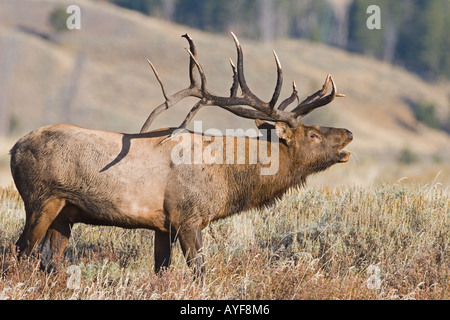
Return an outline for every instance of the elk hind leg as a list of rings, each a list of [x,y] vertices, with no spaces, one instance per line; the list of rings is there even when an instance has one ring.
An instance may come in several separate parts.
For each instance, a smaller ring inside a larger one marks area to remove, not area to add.
[[[54,272],[58,270],[57,266],[62,260],[64,251],[68,243],[73,225],[73,218],[78,212],[78,207],[67,205],[62,209],[60,213],[50,226],[44,238],[41,253],[41,268],[49,272]]]
[[[26,255],[30,255],[37,245],[41,240],[49,227],[61,211],[65,204],[65,200],[53,198],[38,206],[26,206],[26,220],[23,232],[16,243],[19,251],[19,257]],[[31,210],[28,208],[34,208]]]

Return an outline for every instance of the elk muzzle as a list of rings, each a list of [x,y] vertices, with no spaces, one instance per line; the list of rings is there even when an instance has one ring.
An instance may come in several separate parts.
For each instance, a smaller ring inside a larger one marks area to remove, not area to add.
[[[344,142],[340,148],[338,150],[339,161],[340,163],[344,163],[348,161],[350,157],[350,152],[344,149],[353,139],[353,135],[352,132],[346,129],[342,129],[344,132]]]

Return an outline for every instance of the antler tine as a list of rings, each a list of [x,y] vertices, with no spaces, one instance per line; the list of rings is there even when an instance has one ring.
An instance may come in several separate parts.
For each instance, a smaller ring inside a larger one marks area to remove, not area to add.
[[[200,101],[198,101],[190,111],[183,121],[181,125],[180,124],[179,129],[185,129],[189,123],[200,109],[208,103],[207,96],[210,96],[209,95],[206,90],[206,77],[205,75],[202,67],[194,55],[190,50],[191,49],[186,49],[190,56],[190,61],[194,63],[194,66],[196,66],[200,75],[201,81],[201,93],[202,97]],[[190,71],[192,74],[192,69]],[[192,85],[196,85],[195,83]]]
[[[169,98],[166,93],[165,88],[161,79],[156,69],[149,59],[147,59],[147,61],[151,68],[156,78],[160,85],[163,95],[165,99],[164,103],[163,103],[153,110],[152,112],[147,119],[140,131],[140,133],[142,133],[146,132],[148,128],[157,116],[162,112],[170,107],[171,105]]]
[[[231,34],[235,43],[237,52],[237,74],[240,86],[241,86],[241,90],[245,93],[250,92],[250,91],[246,83],[245,77],[243,71],[243,54],[241,46],[238,39],[235,34],[232,31]]]
[[[299,100],[298,99],[298,93],[296,87],[295,80],[293,83],[293,91],[290,97],[286,98],[285,100],[281,102],[278,108],[278,110],[284,111],[288,105],[289,105],[294,102],[295,99]]]
[[[162,92],[167,104],[168,98],[162,81],[156,69],[152,63],[148,58],[147,61],[151,68],[156,78],[160,85]]]
[[[306,115],[312,111],[317,108],[325,105],[333,101],[336,96],[344,96],[337,93],[336,85],[330,74],[328,74],[323,87],[312,95],[308,97],[303,101],[295,108],[291,112],[297,117],[301,117]],[[325,96],[328,89],[330,82],[332,86],[332,90],[330,94]]]
[[[195,66],[196,66],[200,75],[201,81],[201,89],[203,96],[207,93],[206,90],[206,77],[205,75],[202,67],[194,55],[190,50],[186,48],[186,49],[190,56],[191,61],[193,61]]]
[[[191,86],[192,87],[197,85],[197,82],[195,76],[194,77],[195,62],[193,58],[190,58],[189,67],[189,74]],[[189,49],[193,56],[196,57],[197,53],[197,50],[192,38],[187,33],[181,36],[186,39],[188,39],[187,40],[189,44]]]
[[[278,57],[275,51],[273,51],[274,56],[277,68],[277,81],[275,89],[272,97],[269,103],[270,110],[274,108],[277,101],[281,92],[283,80],[283,75],[281,65]]]
[[[231,34],[234,40],[237,52],[237,75],[242,92],[244,97],[249,98],[254,101],[254,105],[251,105],[257,109],[261,109],[260,105],[267,105],[262,100],[252,93],[247,84],[246,81],[244,74],[243,57],[243,53],[242,48],[237,37],[236,36],[232,31]]]
[[[236,66],[235,66],[233,62],[230,57],[230,64],[232,68],[233,74],[233,83],[231,88],[230,89],[230,97],[236,97],[238,88],[239,87],[239,83]]]
[[[331,76],[332,75],[328,74],[323,85],[321,89],[317,91],[313,94],[309,96],[299,104],[299,106],[308,104],[315,100],[319,98],[322,98],[327,93],[331,78]]]

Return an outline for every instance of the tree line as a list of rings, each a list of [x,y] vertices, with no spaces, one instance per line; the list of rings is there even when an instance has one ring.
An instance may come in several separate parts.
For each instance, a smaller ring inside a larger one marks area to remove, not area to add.
[[[267,0],[107,0],[117,5],[139,11],[143,13],[210,32],[223,33],[232,30],[241,36],[269,42],[279,38],[301,38],[324,43],[351,51],[366,54],[399,65],[428,79],[443,77],[450,78],[450,1],[444,0]],[[367,7],[373,4],[380,6],[381,29],[367,29],[366,22],[369,17]]]

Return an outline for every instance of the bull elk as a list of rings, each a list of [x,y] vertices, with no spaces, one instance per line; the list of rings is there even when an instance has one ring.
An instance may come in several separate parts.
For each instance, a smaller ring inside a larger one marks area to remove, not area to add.
[[[332,101],[338,95],[333,79],[328,74],[323,88],[307,98],[291,111],[285,111],[286,107],[297,99],[297,91],[294,82],[292,94],[276,107],[282,84],[282,69],[275,53],[278,77],[274,94],[269,102],[264,102],[250,91],[244,77],[242,48],[234,35],[238,58],[236,67],[232,66],[234,75],[229,97],[220,97],[209,92],[206,87],[206,76],[196,58],[196,50],[191,37],[185,35],[190,45],[190,87],[168,97],[155,68],[151,65],[163,91],[165,102],[152,113],[139,134],[127,134],[88,129],[66,124],[57,124],[36,129],[19,140],[11,149],[11,171],[16,186],[24,202],[26,214],[24,230],[16,243],[20,256],[29,255],[42,239],[41,264],[45,267],[52,267],[62,256],[75,223],[151,229],[155,231],[154,248],[156,273],[169,266],[173,243],[178,239],[188,264],[193,268],[196,275],[204,274],[201,231],[212,221],[253,208],[265,205],[280,197],[291,187],[303,185],[308,175],[321,171],[337,163],[347,162],[351,154],[343,148],[353,140],[351,131],[344,129],[302,125],[301,118],[307,113]],[[189,95],[200,99],[180,126],[184,128],[200,107],[214,104],[243,117],[255,119],[259,128],[270,128],[274,139],[262,139],[245,137],[207,137],[201,133],[185,132],[182,136],[190,138],[186,149],[194,155],[207,149],[210,144],[224,145],[231,140],[235,149],[240,144],[245,146],[246,151],[263,146],[274,147],[280,168],[272,175],[263,175],[260,170],[266,165],[260,161],[239,163],[231,161],[190,163],[174,163],[173,151],[179,142],[171,137],[176,128],[145,131],[158,114]],[[199,149],[195,144],[196,138],[206,142]],[[201,78],[199,83],[193,75],[196,69]],[[236,96],[239,86],[243,95]],[[275,122],[274,126],[262,120]],[[331,84],[331,93],[326,95]]]

